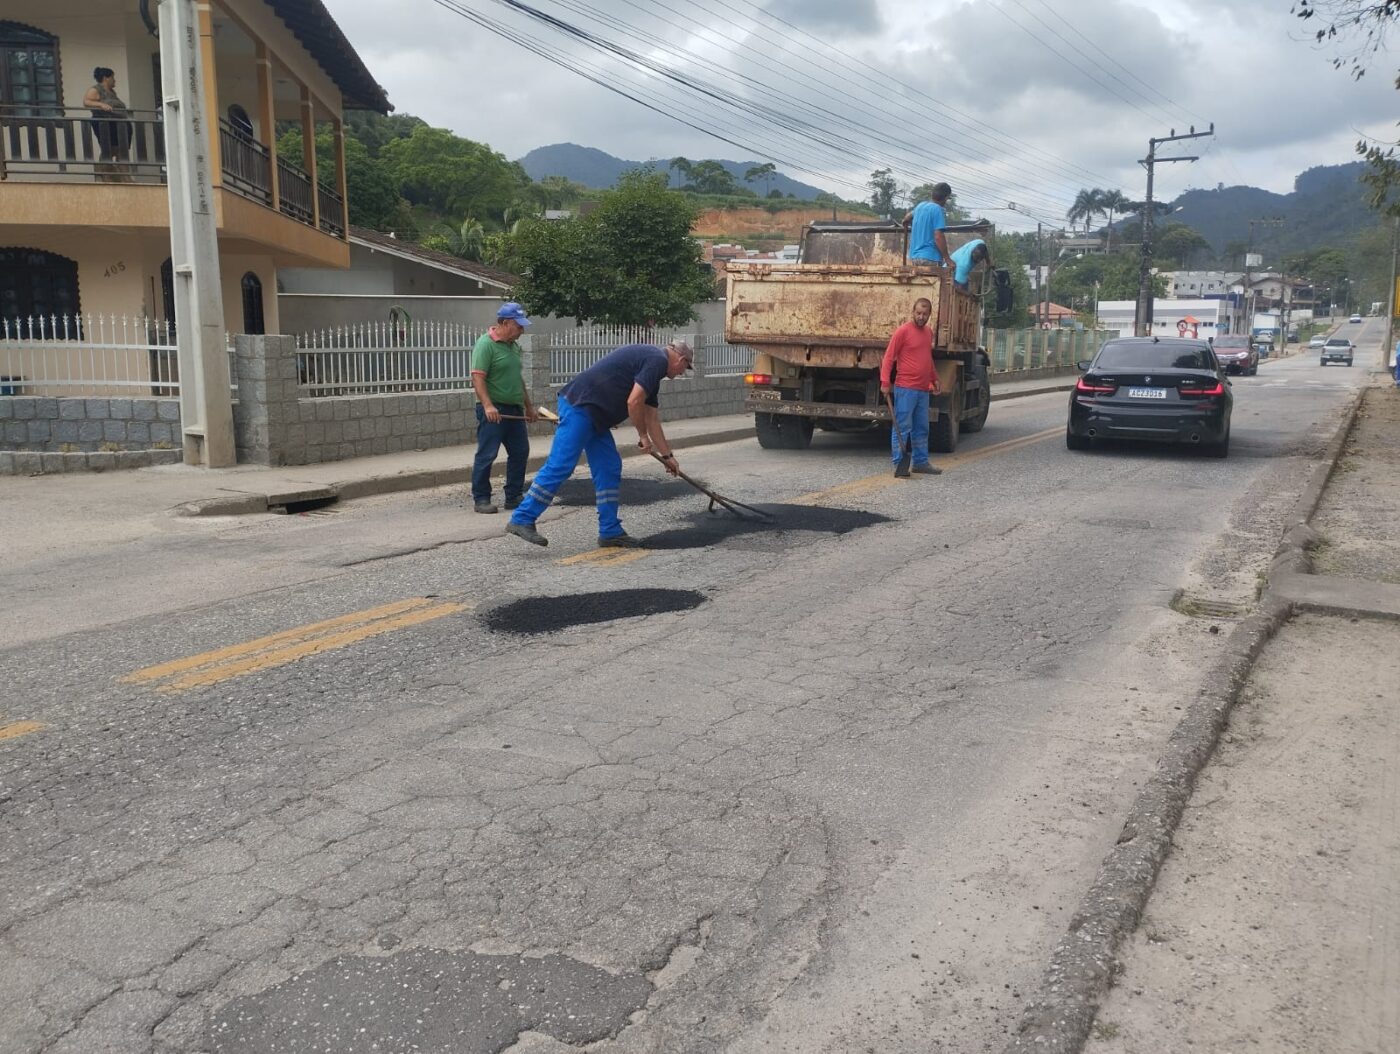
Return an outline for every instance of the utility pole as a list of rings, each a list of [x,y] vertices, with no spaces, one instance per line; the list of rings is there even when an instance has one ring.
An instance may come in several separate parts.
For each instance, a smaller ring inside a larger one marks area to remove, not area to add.
[[[1384,361],[1389,364],[1391,354],[1396,354],[1395,377],[1400,381],[1400,353],[1395,352],[1395,316],[1400,307],[1400,291],[1397,287],[1397,280],[1400,276],[1397,272],[1397,263],[1400,263],[1400,215],[1393,219],[1392,230],[1392,263],[1390,279],[1386,343],[1384,351]]]
[[[1149,139],[1148,157],[1139,161],[1147,170],[1146,195],[1142,216],[1142,228],[1139,295],[1135,317],[1135,330],[1138,336],[1152,336],[1153,300],[1151,273],[1151,243],[1154,214],[1153,192],[1155,164],[1197,160],[1199,156],[1156,157],[1156,148],[1159,144],[1214,135],[1213,121],[1207,132],[1196,133],[1192,125],[1187,134],[1177,135],[1173,128],[1168,136]]]
[[[1036,299],[1035,324],[1036,328],[1042,328],[1042,305],[1045,295],[1043,278],[1044,270],[1044,255],[1042,245],[1042,222],[1037,222],[1037,229]]]
[[[184,463],[212,468],[232,466],[236,460],[228,355],[226,349],[211,167],[211,134],[204,104],[205,86],[198,15],[195,0],[162,0],[159,11],[164,117],[179,369]]]

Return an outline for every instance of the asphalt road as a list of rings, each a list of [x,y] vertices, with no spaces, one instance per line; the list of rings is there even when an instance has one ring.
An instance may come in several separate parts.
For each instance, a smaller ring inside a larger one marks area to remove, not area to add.
[[[500,535],[504,517],[474,516],[460,489],[372,499],[306,516],[162,521],[146,533],[76,524],[83,541],[3,568],[5,650],[1,652],[0,824],[0,1051],[560,1051],[593,1040],[601,1051],[997,1051],[1180,710],[1222,644],[1230,615],[1247,609],[1290,505],[1364,370],[1322,369],[1306,354],[1238,379],[1230,459],[1139,446],[1073,454],[1064,448],[1065,395],[997,403],[985,432],[966,437],[941,477],[893,481],[880,444],[820,433],[810,452],[763,452],[747,441],[686,452],[682,467],[743,502],[777,508],[778,528],[717,527],[694,492],[630,462],[623,522],[657,549],[599,552],[587,490],[541,522],[548,550]]]

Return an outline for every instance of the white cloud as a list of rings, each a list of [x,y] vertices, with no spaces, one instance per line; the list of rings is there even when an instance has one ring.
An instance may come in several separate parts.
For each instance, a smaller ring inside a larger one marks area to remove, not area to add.
[[[1363,134],[1394,138],[1398,96],[1385,61],[1359,82],[1337,70],[1284,0],[1172,0],[1096,0],[1091,5],[1060,0],[769,0],[769,8],[797,28],[763,21],[754,0],[674,0],[664,8],[641,0],[593,0],[585,7],[532,0],[542,10],[584,26],[583,9],[601,13],[587,28],[635,48],[695,84],[712,84],[768,112],[739,114],[639,79],[618,58],[605,58],[509,10],[500,0],[456,0],[460,5],[503,26],[505,40],[428,0],[400,0],[391,19],[377,0],[328,0],[329,8],[396,106],[516,158],[537,146],[568,140],[631,159],[674,156],[776,159],[783,171],[853,197],[874,167],[892,167],[905,184],[945,177],[965,199],[990,208],[1009,200],[1033,204],[1048,219],[1058,218],[1078,187],[1103,184],[1140,198],[1147,138],[1215,121],[1217,135],[1178,146],[1200,162],[1158,167],[1158,196],[1166,199],[1188,187],[1246,183],[1285,193],[1305,168],[1354,160],[1353,143]],[[664,113],[653,112],[525,50],[524,41],[595,69],[604,80],[652,99]],[[752,148],[730,145],[678,121],[691,111],[693,121]],[[771,90],[796,96],[800,103],[775,99]]]

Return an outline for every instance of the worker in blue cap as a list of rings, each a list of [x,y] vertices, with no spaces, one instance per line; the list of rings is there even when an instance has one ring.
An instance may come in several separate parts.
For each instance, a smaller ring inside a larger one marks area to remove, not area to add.
[[[472,475],[472,495],[475,513],[493,514],[499,511],[492,500],[491,472],[502,444],[508,455],[503,503],[508,510],[519,506],[523,495],[529,450],[528,424],[538,419],[523,378],[523,353],[517,340],[531,323],[520,303],[508,302],[499,307],[496,323],[478,339],[471,356],[471,380],[476,393],[477,448]]]

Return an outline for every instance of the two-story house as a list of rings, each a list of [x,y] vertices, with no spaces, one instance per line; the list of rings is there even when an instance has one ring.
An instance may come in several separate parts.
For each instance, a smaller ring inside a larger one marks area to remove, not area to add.
[[[156,14],[160,0],[6,0],[0,20],[0,320],[120,316],[173,322],[169,208],[165,179],[160,52]],[[226,329],[235,332],[277,332],[277,269],[284,267],[348,267],[350,260],[344,167],[343,111],[354,107],[387,113],[390,103],[320,0],[212,0],[199,6],[206,125],[211,131],[213,177]],[[103,85],[126,109],[91,111],[84,102],[98,68],[115,77]],[[313,145],[316,133],[329,133],[337,147],[333,171],[318,171]],[[279,156],[277,132],[300,127],[307,148],[299,157]]]

